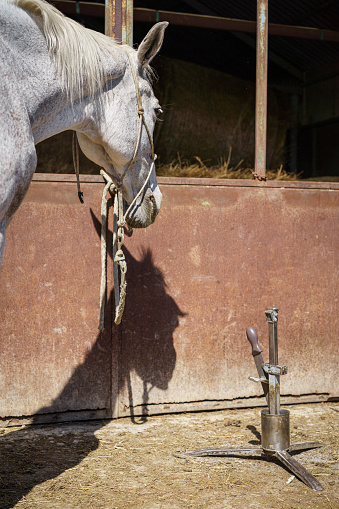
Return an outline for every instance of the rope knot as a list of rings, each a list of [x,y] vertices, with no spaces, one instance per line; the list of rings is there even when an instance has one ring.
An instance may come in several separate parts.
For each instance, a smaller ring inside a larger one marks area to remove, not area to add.
[[[144,108],[140,107],[138,110],[138,115],[143,115],[144,113]]]
[[[126,224],[126,220],[124,219],[120,220],[117,222],[118,229],[119,228],[123,228]]]
[[[114,258],[114,260],[115,262],[120,264],[121,262],[125,261],[125,256],[122,250],[123,249],[118,249]]]

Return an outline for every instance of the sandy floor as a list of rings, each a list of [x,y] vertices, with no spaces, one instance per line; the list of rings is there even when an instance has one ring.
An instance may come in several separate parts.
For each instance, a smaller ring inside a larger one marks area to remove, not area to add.
[[[45,508],[52,509],[105,508],[112,509],[145,508],[149,509],[202,508],[282,508],[286,509],[327,508],[334,509],[339,507],[339,436],[339,403],[291,405],[291,441],[318,440],[325,444],[322,448],[297,454],[296,459],[306,468],[315,475],[325,488],[324,492],[313,492],[279,464],[258,459],[216,458],[183,459],[174,455],[187,450],[199,448],[258,444],[260,437],[260,410],[250,409],[147,417],[145,422],[132,423],[130,419],[107,422],[99,421],[84,423],[0,429],[0,508]]]

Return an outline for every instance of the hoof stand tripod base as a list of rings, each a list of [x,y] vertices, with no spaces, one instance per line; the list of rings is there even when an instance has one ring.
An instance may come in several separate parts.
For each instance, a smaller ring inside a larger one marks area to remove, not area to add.
[[[287,373],[287,367],[278,365],[278,341],[277,332],[278,308],[267,308],[265,313],[269,328],[269,363],[265,364],[262,352],[259,346],[257,333],[251,326],[246,330],[247,337],[252,346],[252,353],[257,369],[259,378],[249,376],[250,380],[261,383],[269,408],[261,411],[261,430],[262,442],[260,447],[246,447],[205,449],[186,452],[182,456],[189,457],[220,456],[275,459],[277,460],[314,491],[320,491],[324,489],[317,479],[298,462],[291,454],[323,446],[318,442],[306,442],[290,444],[290,412],[285,409],[280,409],[280,376]]]

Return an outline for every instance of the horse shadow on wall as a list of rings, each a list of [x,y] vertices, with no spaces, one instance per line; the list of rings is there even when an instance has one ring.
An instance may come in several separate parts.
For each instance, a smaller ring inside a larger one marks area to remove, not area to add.
[[[152,253],[149,249],[142,252],[140,262],[124,248],[128,269],[127,276],[128,290],[122,326],[113,326],[113,351],[118,352],[118,361],[119,365],[117,386],[107,398],[107,407],[116,407],[120,393],[124,393],[132,422],[142,424],[147,420],[149,397],[150,391],[154,388],[166,390],[172,377],[176,362],[176,354],[173,343],[173,334],[179,323],[179,317],[185,315],[166,291],[166,284],[162,273],[154,264]],[[107,424],[107,420],[97,420],[83,424],[68,424],[28,427],[10,432],[0,437],[0,509],[10,509],[36,486],[76,466],[91,452],[98,448],[99,442],[94,433]],[[102,377],[95,370],[97,356],[102,354],[103,345],[109,344],[111,320],[114,309],[114,291],[107,298],[105,317],[105,332],[99,333],[95,343],[87,355],[83,363],[77,367],[66,385],[51,405],[40,409],[33,420],[34,425],[49,420],[58,420],[58,412],[64,411],[65,402],[76,407],[77,392],[85,385],[89,388],[89,401],[92,393],[103,390]],[[141,379],[143,388],[142,402],[138,407],[139,418],[135,417],[131,376],[134,372]],[[100,223],[92,212],[94,225],[100,235]],[[111,351],[106,353],[111,357]],[[112,236],[110,231],[108,237]]]
[[[142,416],[139,423],[144,423],[147,419],[149,398],[150,391],[155,388],[165,391],[172,377],[176,362],[176,354],[173,343],[173,334],[179,323],[179,317],[185,316],[173,299],[167,292],[167,286],[162,272],[154,263],[152,253],[149,248],[141,252],[141,261],[136,260],[124,245],[124,251],[128,268],[126,280],[128,288],[124,313],[121,326],[114,327],[113,341],[119,341],[118,349],[113,346],[113,350],[118,351],[118,383],[112,395],[112,409],[119,405],[117,400],[121,394],[127,390],[128,396],[128,403],[123,404],[126,416],[126,408],[130,411],[132,422],[137,423],[134,414],[134,404],[131,374],[135,373],[142,381],[143,388],[142,403],[136,405]],[[115,315],[113,291],[107,303],[107,308],[110,312],[110,319]],[[101,233],[101,224],[91,209],[93,223],[99,237]],[[112,251],[108,248],[108,254],[112,259]],[[119,407],[115,413],[120,416]],[[113,234],[109,231],[109,241]]]
[[[137,262],[126,249],[125,253],[128,269],[128,275],[127,279],[128,289],[123,321],[121,328],[119,355],[119,366],[118,397],[127,391],[128,399],[125,403],[120,402],[120,407],[124,406],[124,411],[130,411],[132,421],[136,423],[134,408],[142,415],[139,424],[147,420],[149,396],[154,387],[165,392],[172,377],[176,362],[176,354],[173,343],[173,334],[179,323],[179,317],[184,316],[172,298],[166,291],[166,285],[162,273],[154,265],[151,250],[143,251],[141,262]],[[142,382],[143,391],[141,404],[134,401],[131,376],[134,372]],[[113,408],[119,403],[113,398],[112,404]],[[120,415],[121,409],[117,408],[117,414]]]

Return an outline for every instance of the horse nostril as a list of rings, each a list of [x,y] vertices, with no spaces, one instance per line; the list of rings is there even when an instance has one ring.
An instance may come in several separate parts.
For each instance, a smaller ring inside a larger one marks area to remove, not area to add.
[[[150,200],[152,204],[153,210],[156,208],[156,203],[155,198],[153,194],[151,194],[150,198],[149,196],[149,200]]]
[[[152,223],[153,223],[158,213],[157,205],[156,202],[155,198],[153,194],[152,193],[149,197],[149,202],[150,200],[152,208],[151,215],[151,219]]]

